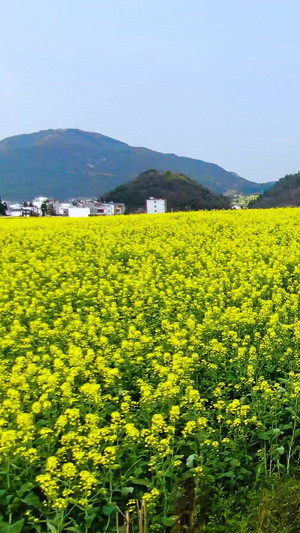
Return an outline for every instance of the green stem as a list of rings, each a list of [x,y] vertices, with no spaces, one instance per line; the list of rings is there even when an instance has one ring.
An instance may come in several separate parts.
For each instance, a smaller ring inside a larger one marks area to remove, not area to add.
[[[289,447],[289,449],[287,461],[287,475],[289,475],[290,469],[290,464],[291,458],[293,454],[292,452],[292,448],[294,443],[296,429],[297,419],[297,405],[298,399],[296,399],[295,412],[294,419],[292,436],[291,441]]]

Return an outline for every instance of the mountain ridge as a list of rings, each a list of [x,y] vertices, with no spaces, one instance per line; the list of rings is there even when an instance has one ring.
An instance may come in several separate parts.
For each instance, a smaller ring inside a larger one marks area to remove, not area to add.
[[[51,196],[60,199],[81,196],[99,196],[136,177],[148,168],[185,174],[217,193],[225,193],[228,189],[247,194],[260,193],[271,185],[270,183],[258,184],[245,179],[232,172],[228,172],[217,164],[174,154],[166,154],[142,147],[133,147],[128,144],[99,133],[69,128],[59,128],[8,137],[0,141],[0,195],[9,200],[28,199],[37,195]]]

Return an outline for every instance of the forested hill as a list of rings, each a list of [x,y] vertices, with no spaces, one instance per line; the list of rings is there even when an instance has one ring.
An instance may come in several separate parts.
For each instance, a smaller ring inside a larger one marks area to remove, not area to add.
[[[145,148],[137,148],[97,133],[92,133],[74,129],[58,129],[11,137],[0,142],[0,195],[7,200],[19,200],[30,199],[38,195],[48,196],[60,199],[79,197],[95,197],[113,189],[117,186],[135,178],[147,169],[154,168],[163,171],[169,170],[176,173],[183,173],[219,194],[229,191],[245,194],[261,193],[270,184],[258,184],[244,179],[233,172],[229,172],[217,165],[199,160],[158,152]]]
[[[298,173],[287,175],[275,183],[270,189],[266,190],[255,200],[251,202],[248,207],[251,208],[268,208],[275,207],[296,206],[300,206],[300,171]]]
[[[228,198],[214,193],[202,185],[182,174],[175,174],[171,172],[164,172],[152,170],[143,173],[134,180],[120,186],[103,196],[106,201],[123,202],[126,206],[127,212],[138,212],[145,209],[146,199],[150,197],[163,198],[167,200],[168,211],[180,211],[206,209],[226,209],[230,207],[230,203]]]

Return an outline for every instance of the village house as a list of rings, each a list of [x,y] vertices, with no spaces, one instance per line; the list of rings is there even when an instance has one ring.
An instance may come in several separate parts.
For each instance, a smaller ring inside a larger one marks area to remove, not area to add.
[[[164,199],[157,199],[153,197],[150,197],[150,199],[147,199],[146,202],[147,214],[151,214],[166,213],[167,209],[167,201]]]
[[[70,218],[78,217],[82,218],[83,217],[88,217],[92,215],[97,215],[97,208],[94,206],[87,207],[79,206],[72,206],[67,209],[67,216],[72,217]]]
[[[9,204],[7,212],[7,215],[16,217],[27,216],[68,216],[72,218],[77,217],[100,216],[105,216],[120,215],[125,213],[125,204],[112,202],[106,203],[91,199],[75,199],[69,202],[61,202],[41,196],[35,198],[30,202]]]
[[[107,216],[124,214],[125,210],[125,204],[121,203],[117,203],[109,202],[111,203],[102,202],[97,205],[97,210],[99,215]]]

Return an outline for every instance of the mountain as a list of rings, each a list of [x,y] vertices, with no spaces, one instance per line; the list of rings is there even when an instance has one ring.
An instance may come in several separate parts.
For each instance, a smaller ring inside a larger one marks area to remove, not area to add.
[[[165,172],[153,170],[150,170],[143,173],[135,179],[124,184],[103,196],[105,201],[121,202],[125,203],[127,212],[131,213],[145,210],[146,199],[151,197],[167,199],[167,207],[168,211],[180,211],[206,209],[227,209],[231,206],[229,199],[215,193],[193,180],[182,174],[175,174],[169,171]]]
[[[186,174],[216,192],[221,193],[231,190],[245,194],[261,193],[269,184],[258,184],[247,180],[214,164],[190,158],[156,152],[146,148],[137,148],[97,133],[92,133],[74,129],[56,129],[15,136],[0,141],[0,193],[3,198],[10,200],[30,199],[38,195],[49,196],[61,199],[84,196],[91,197],[100,195],[136,177],[142,172],[149,168]]]
[[[298,173],[287,175],[278,181],[269,189],[264,191],[257,199],[250,202],[248,206],[250,208],[266,208],[277,207],[296,206],[300,206],[300,171]]]

